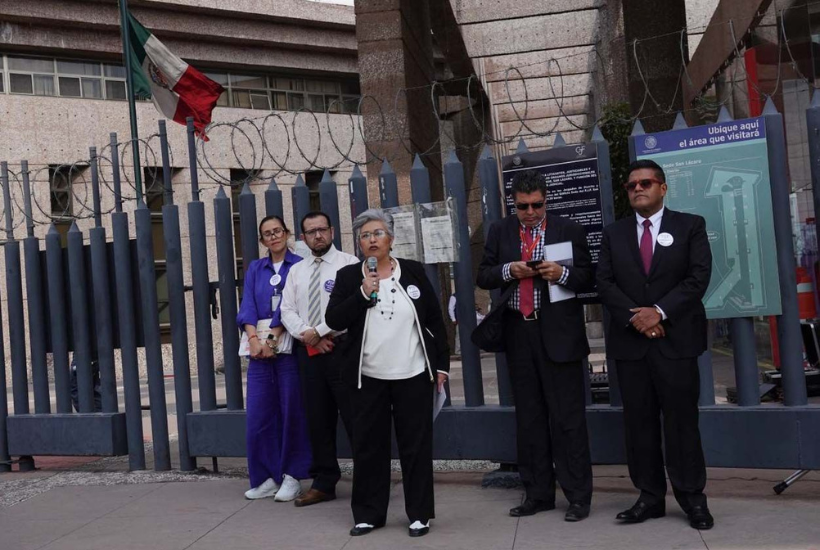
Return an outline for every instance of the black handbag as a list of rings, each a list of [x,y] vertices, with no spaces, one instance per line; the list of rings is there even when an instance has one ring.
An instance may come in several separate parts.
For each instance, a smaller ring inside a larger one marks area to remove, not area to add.
[[[493,303],[493,308],[471,334],[471,340],[476,346],[485,351],[490,352],[504,352],[503,315],[507,303],[514,290],[518,285],[518,281],[514,284],[510,285],[500,297],[497,304]]]

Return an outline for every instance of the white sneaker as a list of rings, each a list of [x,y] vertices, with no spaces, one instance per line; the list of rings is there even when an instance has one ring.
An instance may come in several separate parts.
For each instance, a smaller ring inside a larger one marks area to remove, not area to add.
[[[285,475],[281,487],[277,493],[274,500],[278,502],[286,502],[294,500],[302,494],[302,490],[300,481],[286,474]]]
[[[272,478],[269,478],[259,486],[249,490],[244,493],[245,498],[251,500],[272,497],[276,495],[280,487]]]

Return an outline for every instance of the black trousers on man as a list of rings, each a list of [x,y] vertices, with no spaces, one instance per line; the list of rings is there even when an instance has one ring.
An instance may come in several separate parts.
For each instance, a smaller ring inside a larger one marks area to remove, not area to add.
[[[585,411],[586,400],[583,368],[581,362],[557,363],[550,360],[544,348],[539,320],[525,321],[519,312],[509,311],[505,314],[505,347],[516,409],[518,463],[519,473],[528,498],[554,503],[556,477],[569,503],[590,504],[592,495],[592,472]]]
[[[312,488],[327,494],[335,494],[335,487],[341,477],[341,473],[337,457],[337,427],[340,415],[349,439],[352,434],[352,417],[349,386],[342,381],[340,366],[337,355],[332,352],[328,354],[321,354],[310,357],[304,345],[297,345],[297,361],[300,367],[304,406],[306,410],[313,459],[309,471],[313,481]]]
[[[623,404],[628,466],[633,485],[641,491],[639,499],[651,506],[664,500],[667,490],[662,442],[665,442],[666,467],[675,497],[685,512],[694,506],[706,506],[706,497],[703,492],[707,480],[698,422],[699,374],[696,358],[670,359],[662,355],[654,341],[645,356],[637,361],[615,360]]]
[[[433,386],[430,379],[427,371],[408,379],[384,380],[362,376],[362,388],[353,390],[354,429],[353,436],[354,472],[352,499],[352,509],[355,523],[385,524],[390,493],[391,443],[391,424],[394,425],[402,473],[406,512],[409,520],[425,523],[434,516],[433,471],[432,457],[433,405]]]

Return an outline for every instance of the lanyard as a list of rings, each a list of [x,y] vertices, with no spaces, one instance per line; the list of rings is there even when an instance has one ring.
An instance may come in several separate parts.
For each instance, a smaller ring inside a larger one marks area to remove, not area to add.
[[[522,253],[522,259],[527,260],[531,260],[533,252],[543,237],[543,232],[545,228],[546,224],[546,216],[543,221],[539,224],[541,229],[541,233],[538,239],[533,239],[533,242],[528,246],[526,243],[525,227],[522,225],[519,229],[520,238],[524,249]]]

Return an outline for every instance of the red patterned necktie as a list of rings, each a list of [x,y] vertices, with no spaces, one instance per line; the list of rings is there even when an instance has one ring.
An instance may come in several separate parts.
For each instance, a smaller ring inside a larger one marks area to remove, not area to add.
[[[520,312],[525,316],[530,316],[534,310],[534,293],[533,278],[521,279],[519,286],[520,300]],[[524,251],[522,259],[526,261],[530,260],[532,255],[532,246],[534,238],[534,228],[527,227],[523,233],[524,243]]]
[[[643,223],[644,230],[640,242],[640,253],[645,273],[648,275],[652,264],[653,248],[652,236],[650,228],[652,224],[650,220],[646,219]]]

